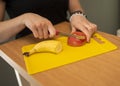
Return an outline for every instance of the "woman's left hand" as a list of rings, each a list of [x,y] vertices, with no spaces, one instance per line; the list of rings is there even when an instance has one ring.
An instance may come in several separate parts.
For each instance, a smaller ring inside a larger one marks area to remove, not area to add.
[[[93,34],[97,29],[97,25],[92,23],[85,18],[87,17],[80,15],[76,15],[72,16],[72,18],[70,20],[71,27],[72,29],[72,33],[76,31],[77,30],[79,30],[83,32],[83,34],[84,32],[87,38],[87,42],[89,42],[91,37]]]

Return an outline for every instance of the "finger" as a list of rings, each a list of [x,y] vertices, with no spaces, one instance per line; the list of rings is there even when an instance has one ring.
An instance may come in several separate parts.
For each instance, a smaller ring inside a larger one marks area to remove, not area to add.
[[[73,26],[71,26],[72,30],[71,33],[75,32],[76,30],[77,29]]]
[[[97,30],[97,25],[96,24],[92,24],[92,28],[94,28],[94,32],[98,31]]]
[[[32,26],[30,29],[32,32],[35,38],[38,38],[38,32],[36,26]]]
[[[93,32],[94,34],[96,30],[97,32],[97,26],[94,24],[86,24],[85,26],[88,30],[91,36],[92,36]]]
[[[84,33],[85,33],[85,34],[87,38],[87,42],[91,41],[90,40],[91,35],[90,34],[88,30],[85,26],[82,25],[75,27],[80,30]]]
[[[52,26],[54,25],[49,25],[48,28],[49,34],[50,32],[49,36],[50,38],[55,36],[56,35],[56,31],[54,27]]]
[[[43,27],[44,29],[43,24],[38,24],[40,25],[37,25],[38,36],[41,40],[43,37]]]
[[[95,29],[90,26],[91,25],[86,24],[85,26],[86,28],[89,32],[90,36],[93,34],[94,30]]]
[[[43,33],[44,39],[47,39],[49,37],[48,34],[48,27],[45,23],[44,26]]]
[[[87,42],[89,42],[91,37],[91,35],[88,30],[84,27],[81,27],[84,29],[80,30],[84,33],[85,33],[85,34],[87,38]]]

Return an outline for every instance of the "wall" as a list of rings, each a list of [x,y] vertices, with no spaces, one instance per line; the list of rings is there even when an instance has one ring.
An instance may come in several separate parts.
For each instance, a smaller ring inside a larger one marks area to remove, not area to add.
[[[120,10],[119,9],[119,5],[120,1],[118,0],[80,0],[80,2],[87,15],[89,20],[97,24],[100,31],[102,31],[112,34],[116,34],[116,30],[120,27],[119,21],[120,23],[119,17],[120,19],[119,14]]]

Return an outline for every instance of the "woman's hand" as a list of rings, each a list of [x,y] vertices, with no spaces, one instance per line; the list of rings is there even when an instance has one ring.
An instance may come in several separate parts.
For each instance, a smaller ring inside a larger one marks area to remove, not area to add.
[[[54,36],[56,33],[55,29],[52,24],[49,20],[39,15],[32,13],[27,13],[23,15],[24,17],[23,18],[23,22],[25,26],[29,28],[32,32],[35,38],[37,38],[44,39],[42,38],[46,39],[50,37],[50,38]]]
[[[77,30],[79,30],[85,33],[87,37],[87,42],[89,42],[92,35],[97,29],[97,25],[94,24],[87,20],[84,16],[80,15],[73,15],[71,19],[70,20],[72,31],[72,33],[76,31]]]

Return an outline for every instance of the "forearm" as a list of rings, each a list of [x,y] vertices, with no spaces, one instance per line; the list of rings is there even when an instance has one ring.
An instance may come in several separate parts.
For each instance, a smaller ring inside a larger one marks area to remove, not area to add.
[[[21,17],[23,16],[16,17],[16,18],[4,21],[3,22],[5,11],[5,2],[2,0],[0,0],[0,43],[5,41],[11,37],[15,35],[19,32],[25,27],[23,23],[22,25],[22,22],[21,22],[23,18]]]
[[[19,32],[25,28],[25,26],[23,22],[22,24],[23,17],[21,16],[17,17],[16,18],[4,21],[1,21],[0,24],[0,42],[2,42],[8,39],[13,36],[14,36]]]
[[[83,11],[81,4],[80,6],[80,1],[78,0],[69,0],[69,11],[70,13],[76,11],[80,10],[80,11],[84,13],[84,9]]]

